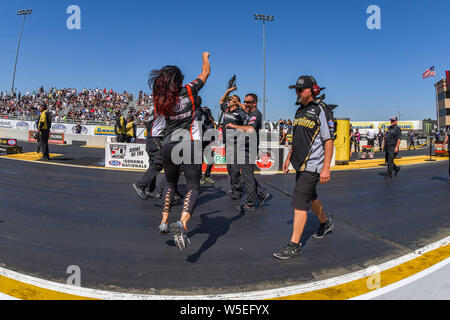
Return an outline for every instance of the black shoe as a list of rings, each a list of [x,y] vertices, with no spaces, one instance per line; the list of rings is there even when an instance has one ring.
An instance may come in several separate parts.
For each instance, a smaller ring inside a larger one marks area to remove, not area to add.
[[[174,201],[177,202],[181,202],[183,198],[180,194],[176,193],[174,196]]]
[[[240,212],[249,213],[254,213],[257,209],[257,207],[255,206],[241,205],[236,207],[236,211]]]
[[[133,184],[133,187],[138,195],[142,200],[147,200],[147,196],[142,188],[137,187],[137,185],[135,184]]]
[[[300,254],[302,250],[302,245],[300,244],[295,244],[291,242],[289,244],[279,250],[275,253],[273,255],[275,258],[283,260],[288,260]]]
[[[321,239],[323,238],[330,232],[334,229],[334,225],[331,219],[330,218],[327,222],[320,225],[319,230],[312,236],[316,239]]]
[[[162,199],[162,194],[157,192],[145,192],[145,194],[148,198],[155,199]]]
[[[262,207],[266,202],[272,198],[272,195],[270,193],[266,193],[263,197],[259,198],[259,207]]]
[[[400,171],[401,168],[399,167],[398,166],[395,170],[394,168],[395,176],[397,176],[399,171]]]
[[[242,198],[242,194],[238,192],[236,192],[236,191],[232,193],[230,197],[233,200],[240,200]]]

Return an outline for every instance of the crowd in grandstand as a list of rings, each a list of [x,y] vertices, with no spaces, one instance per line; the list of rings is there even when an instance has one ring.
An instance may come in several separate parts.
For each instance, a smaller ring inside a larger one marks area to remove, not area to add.
[[[87,121],[102,122],[109,124],[114,123],[117,109],[128,117],[134,117],[136,125],[143,125],[149,117],[152,104],[152,98],[146,93],[140,91],[134,104],[132,104],[133,100],[133,95],[128,92],[118,93],[112,90],[102,89],[84,89],[80,91],[69,88],[61,89],[51,88],[47,91],[42,87],[37,90],[31,92],[11,94],[7,92],[0,92],[0,116],[15,117],[25,119],[34,119],[38,118],[40,106],[44,104],[47,105],[51,116],[54,123],[65,122],[69,121],[74,122],[86,123]],[[280,120],[272,125],[273,129],[280,131],[280,144],[289,144],[292,133],[292,120]]]
[[[75,121],[90,121],[109,122],[114,120],[115,114],[115,110],[125,110],[133,100],[133,95],[127,92],[119,93],[112,90],[102,89],[85,89],[78,91],[75,89],[61,89],[51,88],[46,92],[42,86],[39,90],[23,94],[19,93],[10,94],[6,92],[0,92],[0,115],[12,117],[31,118],[35,118],[39,113],[39,107],[44,104],[47,105],[55,122],[70,120]]]

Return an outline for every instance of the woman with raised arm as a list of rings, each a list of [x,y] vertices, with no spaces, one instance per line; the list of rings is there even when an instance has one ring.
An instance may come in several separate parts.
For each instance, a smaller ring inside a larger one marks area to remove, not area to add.
[[[191,218],[198,199],[200,185],[202,158],[202,139],[200,125],[196,120],[197,97],[198,93],[207,81],[211,70],[209,60],[210,53],[206,52],[202,54],[203,64],[202,72],[198,78],[187,85],[183,86],[184,77],[180,69],[175,66],[166,66],[159,70],[152,71],[149,81],[149,85],[153,90],[153,97],[156,114],[165,116],[166,124],[162,146],[163,165],[167,181],[167,185],[163,199],[163,218],[159,229],[162,234],[168,234],[170,230],[178,247],[181,251],[185,250],[189,241],[187,237],[188,222]],[[180,174],[182,165],[188,189],[185,198],[180,220],[169,225],[169,218]]]

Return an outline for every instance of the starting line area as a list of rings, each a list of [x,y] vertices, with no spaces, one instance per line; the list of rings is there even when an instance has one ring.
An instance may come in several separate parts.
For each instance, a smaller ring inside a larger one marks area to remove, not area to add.
[[[142,295],[103,291],[65,285],[23,275],[0,267],[0,291],[6,299],[35,300],[209,300],[213,299],[218,300],[336,300],[363,299],[365,295],[370,294],[376,296],[377,291],[384,288],[383,292],[388,292],[389,286],[419,274],[442,262],[442,266],[450,262],[450,237],[442,240],[400,258],[350,274],[318,282],[266,291],[237,293],[236,294],[187,296]]]
[[[292,217],[289,194],[294,186],[292,175],[259,176],[261,183],[272,188],[273,200],[253,216],[236,216],[233,203],[225,196],[226,178],[218,175],[216,186],[204,187],[198,209],[192,222],[192,247],[189,257],[182,256],[153,230],[160,220],[159,202],[141,202],[130,187],[143,170],[129,170],[65,164],[57,159],[71,158],[60,149],[57,153],[51,154],[51,162],[39,161],[40,155],[34,152],[0,157],[6,203],[0,210],[0,249],[3,253],[0,271],[0,299],[39,300],[329,300],[370,299],[437,270],[450,262],[450,241],[446,202],[448,198],[447,181],[441,177],[446,171],[448,158],[430,157],[425,155],[402,157],[395,162],[404,168],[397,179],[387,182],[369,168],[384,171],[384,159],[356,160],[345,166],[334,166],[333,184],[323,187],[320,196],[336,225],[334,233],[319,241],[306,239],[305,253],[284,264],[274,260],[270,253],[285,241]],[[83,276],[82,287],[65,284],[59,272],[72,263],[80,263]],[[199,289],[189,294],[177,288],[176,276],[186,271],[187,288],[198,282]],[[305,232],[312,235],[317,228],[312,217]],[[392,213],[386,212],[383,202],[398,201],[391,207]],[[224,290],[202,289],[210,284],[222,286]],[[403,235],[394,226],[407,222]],[[140,285],[155,289],[143,292],[134,288]],[[40,186],[32,182],[44,178]],[[289,279],[288,274],[294,274],[297,278]],[[251,242],[262,234],[257,243]],[[168,289],[157,289],[166,284]],[[41,199],[47,199],[44,207]],[[266,284],[266,278],[274,281]]]

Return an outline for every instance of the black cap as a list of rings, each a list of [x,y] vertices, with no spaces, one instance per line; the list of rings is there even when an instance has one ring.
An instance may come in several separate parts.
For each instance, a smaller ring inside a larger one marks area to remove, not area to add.
[[[313,88],[314,84],[318,84],[317,83],[314,77],[305,75],[300,77],[299,78],[296,84],[288,87],[291,89],[296,89],[309,88]]]

